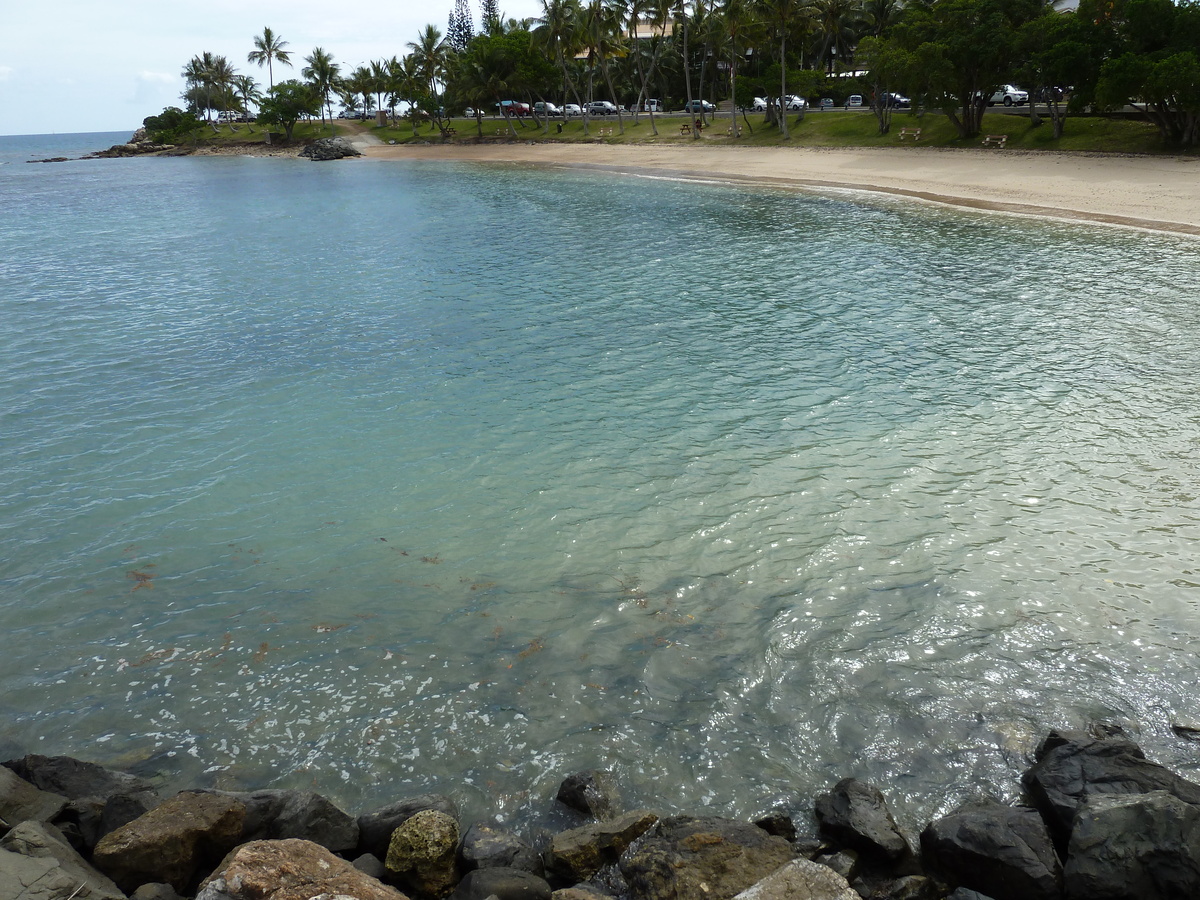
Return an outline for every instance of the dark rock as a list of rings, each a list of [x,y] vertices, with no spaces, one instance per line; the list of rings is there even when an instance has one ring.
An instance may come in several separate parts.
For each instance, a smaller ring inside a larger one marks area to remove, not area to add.
[[[106,799],[114,793],[152,791],[153,787],[147,782],[133,776],[104,768],[98,765],[63,756],[49,757],[38,755],[29,755],[19,759],[8,761],[2,764],[20,777],[41,790],[61,795],[70,799],[97,797]]]
[[[457,881],[456,859],[459,836],[457,820],[437,810],[425,810],[411,817],[393,832],[385,861],[388,872],[398,877],[403,884],[420,894],[432,897],[443,897],[450,893]]]
[[[1023,782],[1033,802],[1042,812],[1060,849],[1065,849],[1076,813],[1085,799],[1096,794],[1138,794],[1163,790],[1188,803],[1200,804],[1200,786],[1146,759],[1140,748],[1121,734],[1097,738],[1088,733],[1073,731],[1054,731],[1049,734],[1036,753],[1037,763],[1023,775]]]
[[[613,896],[589,884],[584,883],[556,890],[551,894],[551,900],[612,900]]]
[[[615,781],[610,773],[600,770],[594,770],[568,776],[560,785],[556,799],[568,807],[598,820],[610,818],[621,811],[621,800]]]
[[[857,876],[858,862],[858,854],[852,850],[827,853],[822,853],[813,858],[813,861],[832,869],[848,881],[854,881]]]
[[[10,852],[52,863],[55,867],[50,874],[61,873],[78,891],[78,896],[90,900],[125,900],[125,896],[111,880],[103,875],[84,860],[53,826],[33,821],[27,821],[14,827],[0,842],[0,848]]]
[[[920,837],[925,864],[942,875],[953,885],[986,891],[997,900],[1056,900],[1062,895],[1062,870],[1044,822],[1034,809],[1022,807],[1012,807],[990,801],[965,806],[927,826]]]
[[[815,806],[815,812],[821,836],[842,846],[893,860],[899,860],[911,851],[908,844],[898,829],[881,792],[873,786],[854,779],[843,779],[830,792],[817,796]]]
[[[353,860],[352,865],[357,869],[365,874],[382,881],[387,877],[387,871],[383,861],[371,854],[362,854]]]
[[[680,816],[661,820],[640,846],[623,856],[619,864],[635,900],[726,900],[745,890],[792,860],[792,847],[784,838],[769,835],[755,825],[720,818]],[[830,869],[817,865],[821,871],[836,876]]]
[[[195,900],[307,900],[346,897],[356,900],[408,900],[402,893],[355,869],[351,864],[312,842],[294,839],[259,841],[241,845],[228,855],[200,888]]]
[[[753,824],[770,834],[782,837],[793,843],[797,837],[797,830],[791,816],[778,810],[767,815],[754,820]]]
[[[553,835],[547,855],[547,866],[554,875],[568,883],[577,883],[591,878],[604,866],[616,863],[621,854],[639,837],[647,832],[658,820],[657,814],[644,810],[636,810],[609,821],[589,824]]]
[[[291,790],[263,790],[252,792],[212,792],[218,795],[232,798],[244,804],[246,810],[245,829],[241,838],[245,842],[264,840],[298,839],[316,843],[335,853],[352,853],[359,844],[359,830],[356,820],[340,809],[322,795],[307,791]]]
[[[298,155],[316,161],[324,161],[340,159],[346,157],[360,156],[362,154],[347,139],[340,137],[328,137],[319,139],[305,146]]]
[[[487,900],[491,895],[501,900],[550,900],[552,891],[549,884],[543,879],[527,871],[511,868],[496,867],[479,869],[467,873],[450,896],[450,900]]]
[[[1177,736],[1186,740],[1195,741],[1200,741],[1200,726],[1177,722],[1173,722],[1171,726],[1173,733]]]
[[[137,819],[106,835],[96,845],[93,857],[94,864],[127,893],[146,883],[167,883],[180,892],[186,892],[192,888],[197,877],[203,874],[240,842],[246,814],[245,806],[234,798],[217,794],[184,792],[169,799]]]
[[[1081,806],[1072,830],[1064,876],[1067,900],[1169,900],[1200,896],[1200,807],[1186,803],[1164,790],[1140,794],[1093,794]]]
[[[69,801],[63,809],[52,821],[62,832],[72,846],[85,855],[90,855],[101,835],[103,812],[106,800],[100,797],[86,797]]]
[[[478,869],[502,867],[520,869],[538,876],[543,875],[543,864],[541,856],[529,845],[511,833],[482,824],[471,825],[463,837],[459,852],[460,866],[465,873]]]
[[[967,888],[959,887],[946,896],[946,900],[995,900],[984,894],[971,890]]]
[[[96,840],[145,814],[161,802],[156,792],[124,792],[111,795],[105,802],[99,819]]]
[[[0,767],[0,830],[28,820],[43,821],[50,821],[62,810],[67,801],[61,795],[40,790],[8,768]]]
[[[180,894],[167,884],[144,884],[131,894],[129,900],[183,900]]]
[[[359,841],[357,849],[359,853],[370,853],[381,859],[386,857],[393,831],[414,815],[425,810],[437,810],[457,820],[459,816],[458,810],[453,800],[441,795],[424,795],[399,801],[358,817]]]
[[[870,886],[865,892],[855,884],[861,895],[872,900],[941,900],[944,896],[944,888],[933,879],[919,875],[909,875]]]
[[[827,867],[808,860],[798,859],[786,864],[737,895],[737,900],[860,900],[859,894],[853,890],[844,878]]]

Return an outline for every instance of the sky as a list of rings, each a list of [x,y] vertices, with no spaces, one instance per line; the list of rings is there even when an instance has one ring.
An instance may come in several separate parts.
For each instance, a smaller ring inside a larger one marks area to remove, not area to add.
[[[184,84],[180,72],[192,57],[206,51],[227,57],[240,74],[251,74],[266,90],[268,70],[246,62],[255,38],[268,26],[287,43],[294,67],[275,65],[276,81],[298,76],[305,57],[318,45],[328,51],[345,72],[371,60],[402,56],[427,23],[445,32],[454,0],[189,0],[34,0],[0,0],[0,135],[134,131],[144,119],[168,106],[180,106]],[[539,0],[498,0],[503,18],[535,17],[541,7]],[[479,0],[468,0],[478,30]]]

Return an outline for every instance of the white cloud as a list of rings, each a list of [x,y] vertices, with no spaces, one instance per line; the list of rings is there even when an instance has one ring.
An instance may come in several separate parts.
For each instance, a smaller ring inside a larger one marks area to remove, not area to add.
[[[139,72],[137,77],[140,82],[158,84],[173,84],[178,80],[177,76],[164,73],[148,71],[143,70]]]
[[[12,67],[0,65],[0,81],[7,81],[14,71]]]

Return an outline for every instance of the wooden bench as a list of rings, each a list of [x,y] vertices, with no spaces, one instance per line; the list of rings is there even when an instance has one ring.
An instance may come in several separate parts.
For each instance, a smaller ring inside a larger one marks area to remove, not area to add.
[[[1008,135],[1000,135],[990,134],[983,137],[982,146],[987,147],[995,147],[1001,149],[1005,147]]]
[[[689,123],[685,123],[680,126],[680,135],[691,135],[691,126]]]
[[[919,141],[921,134],[921,128],[902,127],[899,132],[898,138],[902,141],[907,137],[912,137],[914,141]]]
[[[441,128],[441,137],[446,138],[452,137],[456,135],[456,129],[452,127]]]

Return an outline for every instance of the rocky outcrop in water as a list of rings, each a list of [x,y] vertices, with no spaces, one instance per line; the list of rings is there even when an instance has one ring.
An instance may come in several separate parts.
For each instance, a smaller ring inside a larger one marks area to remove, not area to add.
[[[967,804],[929,824],[920,834],[919,850],[896,822],[880,789],[848,778],[815,799],[815,812],[807,822],[779,809],[748,823],[715,816],[667,815],[641,809],[619,815],[618,787],[607,772],[565,778],[554,815],[590,819],[585,824],[526,839],[503,826],[480,822],[462,830],[454,802],[438,794],[397,800],[354,819],[317,792],[280,790],[246,792],[186,791],[161,802],[152,783],[68,757],[28,756],[0,768],[0,900],[176,900],[180,896],[202,900],[443,900],[855,900],[1172,900],[1200,896],[1200,786],[1146,759],[1134,742],[1116,729],[1091,732],[1053,732],[1044,740],[1025,779],[1026,805],[990,800]]]
[[[341,137],[329,137],[319,139],[305,146],[298,155],[316,161],[325,161],[360,156],[360,151],[349,141]]]

